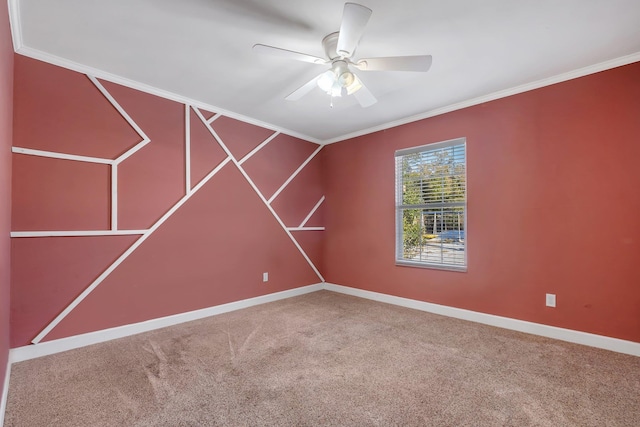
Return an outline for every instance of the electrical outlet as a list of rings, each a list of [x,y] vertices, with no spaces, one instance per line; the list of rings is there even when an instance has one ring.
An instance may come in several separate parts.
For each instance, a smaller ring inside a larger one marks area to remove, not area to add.
[[[268,282],[268,272],[264,272],[263,275],[263,282]]]
[[[551,307],[556,307],[556,295],[554,294],[546,294],[546,306]]]

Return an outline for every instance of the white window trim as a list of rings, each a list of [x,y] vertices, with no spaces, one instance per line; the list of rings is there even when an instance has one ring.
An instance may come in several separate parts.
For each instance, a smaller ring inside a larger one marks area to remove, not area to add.
[[[395,217],[396,225],[395,232],[396,236],[395,259],[396,266],[425,268],[458,272],[467,272],[468,268],[468,256],[467,203],[468,199],[467,160],[466,137],[453,139],[395,151],[394,160],[395,181],[396,188],[394,198]],[[399,202],[399,197],[402,193],[402,185],[401,181],[397,179],[398,174],[397,167],[396,158],[402,156],[419,152],[450,147],[450,146],[463,145],[465,150],[465,190],[464,213],[465,234],[464,266],[452,265],[413,261],[402,259],[403,247],[402,212]]]

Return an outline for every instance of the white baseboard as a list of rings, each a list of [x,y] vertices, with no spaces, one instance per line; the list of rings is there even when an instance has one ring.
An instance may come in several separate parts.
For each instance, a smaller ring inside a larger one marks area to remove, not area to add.
[[[44,356],[153,330],[203,318],[321,290],[326,290],[446,316],[565,341],[636,356],[640,356],[640,343],[520,320],[436,304],[369,291],[328,283],[320,283],[194,311],[193,311],[103,330],[11,349],[9,356],[9,364]],[[3,394],[8,386],[8,373]]]
[[[254,306],[322,290],[326,290],[446,316],[517,331],[584,345],[640,357],[640,343],[525,321],[436,304],[328,283],[319,283],[203,309],[75,336],[12,349],[10,351],[0,404],[0,427],[4,425],[4,417],[6,409],[12,363],[23,361],[136,334]]]
[[[11,369],[11,362],[12,361],[8,360],[6,370],[5,377],[2,390],[2,394],[0,398],[0,427],[4,426],[4,417],[5,415],[8,396],[9,385]]]
[[[9,363],[15,363],[111,340],[179,324],[241,309],[322,290],[323,284],[319,283],[302,287],[256,297],[202,309],[122,326],[59,339],[11,349],[9,356]]]
[[[324,283],[323,289],[327,290],[381,302],[474,322],[560,340],[636,356],[640,356],[640,343],[629,341],[578,331],[504,317],[452,307],[415,300],[328,283]]]

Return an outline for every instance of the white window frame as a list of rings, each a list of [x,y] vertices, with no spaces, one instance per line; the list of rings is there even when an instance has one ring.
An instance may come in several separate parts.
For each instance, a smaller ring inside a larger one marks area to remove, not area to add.
[[[396,186],[395,197],[396,221],[396,248],[395,253],[396,265],[401,266],[428,268],[462,272],[466,272],[468,264],[468,250],[467,207],[468,194],[467,175],[467,161],[466,138],[463,137],[454,139],[405,149],[397,150],[394,157],[395,167],[395,182]],[[449,147],[461,145],[464,149],[465,159],[465,193],[464,202],[442,203],[428,203],[419,205],[403,205],[402,202],[403,191],[401,178],[399,179],[401,172],[398,168],[398,158],[406,155],[423,152],[434,151]],[[408,208],[407,206],[414,208],[431,208],[454,207],[463,207],[464,211],[464,238],[463,242],[464,246],[464,265],[410,260],[403,257],[404,252],[403,241],[403,210]]]

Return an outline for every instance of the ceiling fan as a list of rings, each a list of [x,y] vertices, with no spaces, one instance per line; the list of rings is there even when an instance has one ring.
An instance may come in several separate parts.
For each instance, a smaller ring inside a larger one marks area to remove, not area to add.
[[[402,56],[369,58],[354,61],[353,56],[373,10],[355,3],[345,3],[340,30],[326,36],[322,41],[323,48],[328,59],[275,47],[261,44],[254,45],[253,50],[258,53],[268,54],[321,65],[331,64],[331,68],[317,76],[284,98],[291,101],[298,100],[318,86],[333,98],[353,94],[363,109],[378,102],[374,96],[350,69],[350,65],[362,71],[410,71],[427,72],[431,66],[432,60],[431,55]]]

